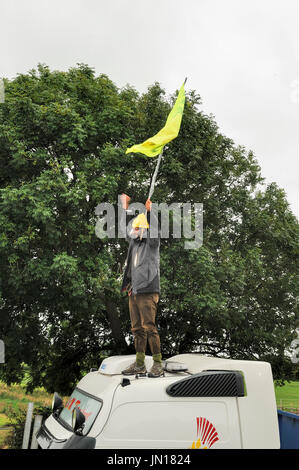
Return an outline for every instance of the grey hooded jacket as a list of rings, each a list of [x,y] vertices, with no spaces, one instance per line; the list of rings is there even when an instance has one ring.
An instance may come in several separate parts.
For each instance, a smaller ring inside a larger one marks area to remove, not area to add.
[[[160,257],[159,253],[160,245],[160,234],[158,229],[155,235],[154,237],[150,229],[144,230],[144,235],[142,239],[138,238],[133,239],[128,236],[126,236],[127,241],[129,241],[129,246],[121,289],[122,291],[132,289],[132,294],[151,293],[160,293]],[[152,211],[147,213],[147,219],[150,226],[154,225],[158,228],[158,221],[156,216]]]

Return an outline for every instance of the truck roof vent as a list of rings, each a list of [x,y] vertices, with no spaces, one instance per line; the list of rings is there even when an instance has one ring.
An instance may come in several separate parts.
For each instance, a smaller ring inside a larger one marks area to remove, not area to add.
[[[223,371],[216,370],[218,371],[204,371],[173,383],[167,387],[166,391],[170,396],[177,397],[240,397],[244,396],[244,381],[242,373],[238,371],[229,371],[221,370]]]
[[[165,361],[163,364],[164,370],[170,372],[183,372],[188,370],[188,368],[186,364],[174,361]]]

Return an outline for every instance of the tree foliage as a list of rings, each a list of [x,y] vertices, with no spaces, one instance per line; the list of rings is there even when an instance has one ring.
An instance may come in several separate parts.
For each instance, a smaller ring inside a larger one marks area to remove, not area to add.
[[[127,250],[126,242],[121,239],[98,239],[95,233],[96,218],[95,207],[102,202],[117,204],[118,195],[125,192],[138,202],[145,202],[156,160],[139,155],[125,156],[126,148],[155,134],[164,124],[175,98],[168,97],[157,82],[142,95],[130,86],[120,89],[104,74],[97,76],[90,66],[79,64],[65,72],[51,70],[40,63],[37,68],[5,82],[5,101],[0,107],[0,338],[5,339],[6,363],[0,370],[1,375],[8,383],[22,378],[22,362],[31,368],[31,388],[38,385],[67,394],[79,378],[92,366],[98,366],[103,356],[134,352],[126,297],[120,294],[120,281]],[[169,144],[162,161],[153,202],[202,202],[204,210],[203,246],[197,250],[184,250],[184,239],[161,239],[161,297],[157,319],[161,337],[163,357],[193,351],[236,358],[269,360],[278,379],[288,375],[288,361],[285,351],[295,336],[295,329],[298,324],[298,222],[289,207],[284,191],[274,183],[265,186],[257,161],[252,153],[221,134],[213,116],[206,115],[200,110],[201,100],[195,91],[189,91],[179,137]]]

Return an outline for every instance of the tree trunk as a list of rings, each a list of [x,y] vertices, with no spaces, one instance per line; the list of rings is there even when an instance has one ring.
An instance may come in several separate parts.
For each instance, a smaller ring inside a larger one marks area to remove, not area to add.
[[[127,346],[121,327],[120,321],[117,313],[117,309],[116,306],[111,299],[105,297],[105,303],[109,321],[111,328],[112,332],[113,342],[115,345],[116,350],[120,353],[125,351]]]

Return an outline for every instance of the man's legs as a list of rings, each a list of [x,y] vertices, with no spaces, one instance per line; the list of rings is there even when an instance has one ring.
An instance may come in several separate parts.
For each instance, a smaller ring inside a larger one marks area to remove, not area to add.
[[[160,339],[156,325],[155,321],[156,319],[157,307],[159,300],[159,293],[154,293],[152,294],[140,294],[136,296],[136,301],[137,307],[139,311],[140,325],[143,331],[143,335],[145,334],[147,340],[152,354],[154,358],[154,360],[161,361],[161,354]],[[145,346],[143,342],[144,351],[145,353],[146,347],[146,340],[145,342]]]
[[[145,329],[142,323],[142,318],[137,301],[138,295],[130,295],[129,298],[129,308],[131,324],[131,330],[133,334],[134,338],[134,342],[136,354],[136,361],[138,365],[142,365],[144,362],[147,341],[147,337]]]
[[[154,366],[151,371],[152,377],[162,375],[162,358],[160,346],[160,339],[155,322],[159,297],[159,293],[155,293],[151,294],[139,294],[129,296],[129,307],[131,323],[131,330],[134,336],[134,341],[136,353],[136,365],[140,367],[144,366],[144,362],[147,342],[148,341],[154,362]],[[134,365],[123,371],[125,373],[135,373]]]
[[[146,368],[144,363],[147,340],[146,332],[142,324],[142,320],[138,306],[136,300],[137,296],[133,294],[129,296],[129,308],[131,324],[131,330],[133,334],[134,338],[134,342],[136,354],[136,361],[123,371],[121,372],[125,375],[146,374]]]
[[[162,366],[162,360],[160,340],[159,334],[155,323],[156,319],[157,308],[159,300],[159,293],[154,293],[152,294],[141,294],[136,296],[136,301],[139,312],[140,312],[141,324],[145,331],[154,362],[154,365],[149,373],[149,377],[158,377],[164,374]]]

